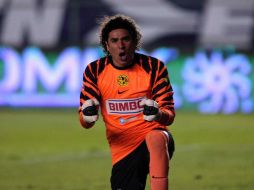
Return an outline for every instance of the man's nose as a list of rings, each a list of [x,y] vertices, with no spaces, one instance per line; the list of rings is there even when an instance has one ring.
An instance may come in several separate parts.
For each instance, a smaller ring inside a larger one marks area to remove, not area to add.
[[[124,44],[124,42],[123,41],[119,41],[119,48],[122,49],[125,47]]]

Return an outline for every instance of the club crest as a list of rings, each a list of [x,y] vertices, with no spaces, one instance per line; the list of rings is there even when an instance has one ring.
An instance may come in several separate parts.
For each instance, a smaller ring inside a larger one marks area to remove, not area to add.
[[[127,75],[119,75],[117,78],[117,82],[119,86],[124,86],[128,85],[129,81],[129,79]]]

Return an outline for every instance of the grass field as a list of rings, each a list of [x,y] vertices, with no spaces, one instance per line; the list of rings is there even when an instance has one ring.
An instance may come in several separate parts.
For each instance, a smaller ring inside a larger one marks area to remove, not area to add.
[[[111,163],[109,151],[105,136],[105,130],[101,119],[93,129],[87,130],[80,127],[76,111],[72,109],[63,110],[59,109],[48,110],[32,109],[0,109],[0,190],[105,190],[110,189],[109,180],[111,169]],[[239,114],[231,115],[202,115],[195,113],[190,113],[178,112],[175,122],[172,127],[172,131],[176,142],[176,151],[171,163],[170,178],[171,190],[250,190],[254,189],[254,115],[243,115]]]

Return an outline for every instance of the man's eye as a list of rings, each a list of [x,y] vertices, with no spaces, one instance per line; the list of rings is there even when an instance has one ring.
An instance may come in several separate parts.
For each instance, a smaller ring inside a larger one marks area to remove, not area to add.
[[[127,37],[122,40],[127,42],[130,41],[130,37]]]
[[[112,44],[113,43],[116,43],[117,41],[117,39],[111,39]]]

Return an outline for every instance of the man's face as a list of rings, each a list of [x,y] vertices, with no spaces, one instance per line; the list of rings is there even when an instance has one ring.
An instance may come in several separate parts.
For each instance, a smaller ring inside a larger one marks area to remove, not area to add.
[[[112,57],[114,65],[118,66],[119,67],[123,67],[132,64],[133,59],[135,50],[135,44],[128,30],[124,29],[116,29],[114,30],[113,30],[109,33],[108,40],[106,43],[107,49]]]

